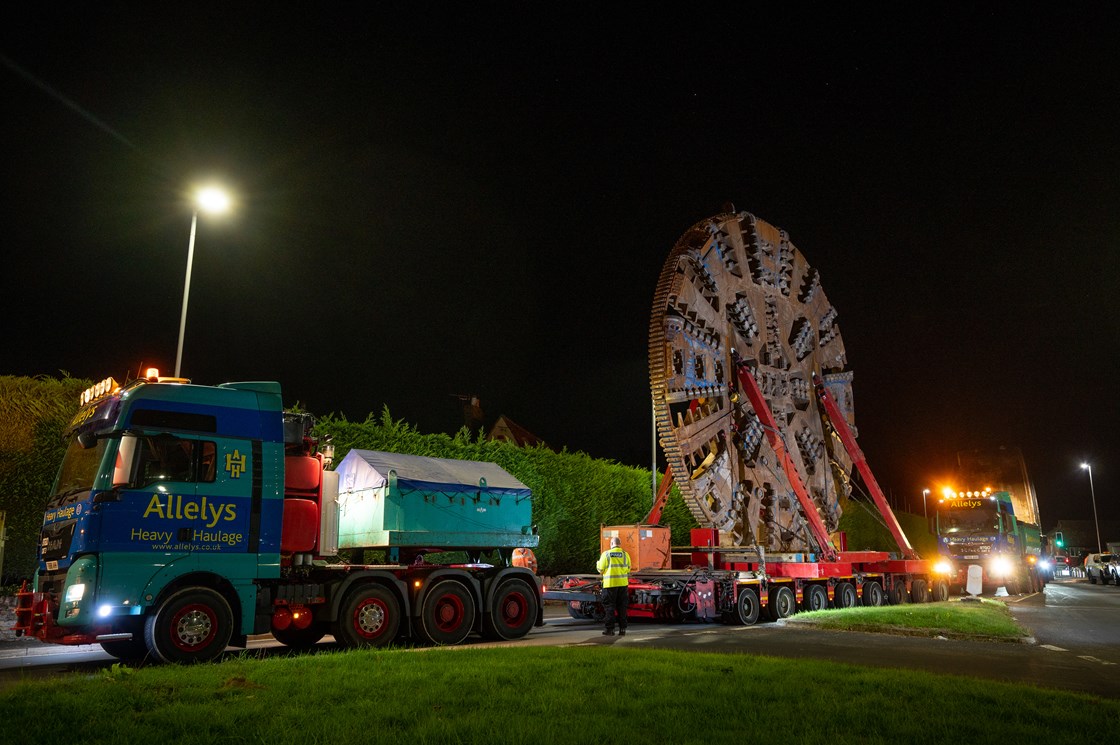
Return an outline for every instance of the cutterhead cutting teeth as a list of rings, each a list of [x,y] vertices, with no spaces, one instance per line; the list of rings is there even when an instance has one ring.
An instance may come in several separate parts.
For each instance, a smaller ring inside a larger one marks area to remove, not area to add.
[[[700,525],[719,528],[724,545],[755,546],[775,553],[815,550],[804,529],[805,515],[751,405],[738,389],[738,370],[745,368],[758,384],[777,423],[783,441],[828,531],[836,531],[840,514],[839,500],[847,495],[851,460],[826,427],[810,385],[813,372],[820,374],[852,425],[851,373],[842,372],[847,362],[835,312],[821,288],[820,277],[782,231],[746,212],[722,214],[697,223],[678,240],[663,267],[655,295],[650,326],[650,379],[660,443],[687,504]]]

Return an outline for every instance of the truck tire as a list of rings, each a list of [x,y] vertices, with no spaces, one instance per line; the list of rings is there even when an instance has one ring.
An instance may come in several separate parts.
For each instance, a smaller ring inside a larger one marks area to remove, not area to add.
[[[334,636],[342,646],[352,648],[387,646],[396,637],[400,626],[401,616],[400,605],[393,593],[386,588],[376,585],[364,585],[350,592],[341,607],[339,618],[334,627]]]
[[[738,599],[736,603],[736,618],[737,622],[746,625],[752,625],[756,623],[758,619],[760,611],[760,600],[755,590],[750,587],[740,587]]]
[[[906,589],[904,582],[896,579],[893,583],[888,595],[889,605],[899,605],[906,604],[909,600],[909,594]]]
[[[469,591],[461,584],[453,580],[444,580],[429,587],[422,601],[417,629],[420,637],[430,643],[438,645],[455,645],[463,641],[472,629],[476,614],[475,602]]]
[[[783,585],[770,589],[768,596],[768,601],[767,610],[769,618],[773,621],[789,617],[795,613],[796,609],[796,601],[794,593],[788,586]]]
[[[497,587],[491,599],[488,611],[483,618],[482,631],[485,638],[497,640],[512,640],[524,637],[535,624],[539,608],[537,595],[526,582],[519,579],[507,579]]]
[[[828,601],[827,592],[823,586],[814,584],[805,586],[803,590],[803,601],[802,605],[804,611],[818,611],[828,609]]]
[[[1022,590],[1020,581],[1017,578],[1005,580],[1004,586],[1008,596],[1016,596],[1021,594]]]
[[[836,585],[834,592],[833,607],[840,609],[854,607],[857,603],[857,598],[855,588],[850,582],[841,582]]]
[[[154,657],[163,662],[177,664],[190,664],[211,661],[224,651],[232,635],[233,615],[228,602],[221,594],[211,588],[189,587],[177,591],[161,602],[154,614],[148,617],[145,626],[145,642]]]
[[[938,579],[933,582],[932,589],[932,600],[935,602],[945,602],[949,600],[950,594],[950,589],[949,582],[945,579]]]
[[[912,602],[916,604],[929,602],[929,593],[927,580],[921,579],[914,579],[911,584],[911,589],[910,594]]]
[[[862,604],[867,607],[878,607],[884,605],[884,592],[880,583],[876,581],[864,582],[862,596]]]
[[[313,622],[309,627],[301,629],[291,626],[283,630],[272,628],[271,633],[278,642],[292,649],[307,650],[314,646],[326,633],[326,629],[322,623]]]

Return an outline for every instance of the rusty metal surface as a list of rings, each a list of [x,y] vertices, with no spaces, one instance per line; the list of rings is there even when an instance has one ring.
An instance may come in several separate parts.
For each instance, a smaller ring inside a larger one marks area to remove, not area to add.
[[[844,372],[846,361],[836,313],[821,288],[818,273],[805,260],[786,233],[746,212],[722,214],[697,223],[680,238],[666,261],[657,286],[650,325],[650,379],[659,440],[685,501],[701,526],[719,528],[721,546],[757,546],[769,552],[796,552],[816,549],[807,532],[805,518],[750,403],[738,390],[731,357],[734,349],[752,371],[778,423],[783,440],[829,532],[836,530],[840,514],[839,499],[848,493],[852,462],[824,422],[811,384],[811,373],[819,373],[854,430],[850,372]]]

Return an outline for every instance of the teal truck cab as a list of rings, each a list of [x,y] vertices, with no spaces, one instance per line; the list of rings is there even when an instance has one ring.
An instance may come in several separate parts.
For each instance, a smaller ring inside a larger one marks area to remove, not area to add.
[[[249,635],[269,633],[292,647],[308,647],[329,633],[344,647],[377,646],[407,636],[437,644],[456,644],[474,631],[490,638],[516,639],[541,623],[540,582],[532,571],[511,561],[514,550],[535,548],[530,490],[495,464],[413,457],[354,450],[331,472],[329,455],[311,435],[311,416],[284,412],[278,382],[247,382],[202,386],[150,373],[122,387],[109,378],[83,393],[80,410],[67,429],[68,447],[45,511],[34,586],[17,593],[16,632],[58,644],[98,644],[117,658],[185,662],[212,660],[229,645],[244,646]],[[359,557],[367,549],[383,550],[388,563],[373,565],[339,562],[340,552]],[[423,556],[435,552],[462,552],[466,563],[429,564]],[[483,555],[498,555],[495,565],[480,562]]]
[[[958,591],[966,586],[969,566],[980,566],[983,592],[992,592],[1002,585],[1009,595],[1038,591],[1043,585],[1046,574],[1041,564],[1041,538],[1038,526],[1016,518],[1012,493],[983,489],[956,493],[949,491],[938,501],[933,518],[941,559],[935,564],[934,571],[948,578],[952,587]]]

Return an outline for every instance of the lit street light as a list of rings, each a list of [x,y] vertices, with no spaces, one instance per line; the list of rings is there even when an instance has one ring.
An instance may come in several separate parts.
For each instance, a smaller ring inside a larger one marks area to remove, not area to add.
[[[196,207],[193,213],[189,239],[188,254],[179,333],[174,377],[180,377],[181,362],[191,278],[197,221],[199,211],[215,214],[219,214],[228,210],[230,203],[230,198],[224,190],[216,187],[207,187],[200,190],[195,196]]]
[[[1098,547],[1098,552],[1102,552],[1099,529],[1099,524],[1097,520],[1097,512],[1095,502],[1095,493],[1093,485],[1091,464],[1087,463],[1082,463],[1081,468],[1088,471],[1091,495],[1094,517],[1094,521],[1096,532]]]

